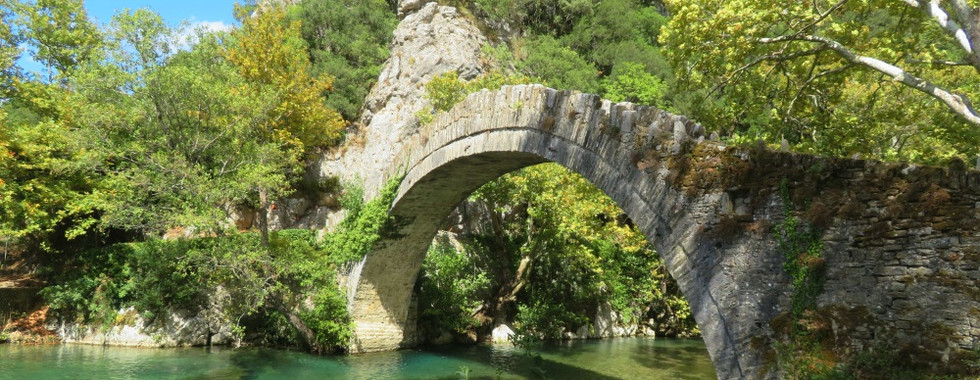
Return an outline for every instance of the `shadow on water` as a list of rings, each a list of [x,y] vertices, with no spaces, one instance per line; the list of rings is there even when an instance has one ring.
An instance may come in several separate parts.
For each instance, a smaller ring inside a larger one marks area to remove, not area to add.
[[[639,347],[631,353],[633,359],[637,364],[653,370],[667,371],[673,374],[679,379],[702,379],[704,373],[708,370],[714,373],[713,366],[709,369],[704,367],[712,365],[702,341],[698,340],[673,340],[663,342],[663,344],[652,344]]]
[[[465,366],[473,371],[468,378],[473,379],[508,379],[512,378],[531,379],[578,379],[617,380],[623,378],[600,373],[587,368],[583,368],[547,358],[541,355],[528,356],[524,350],[515,348],[509,345],[479,345],[464,347],[438,348],[430,349],[431,353],[444,353],[465,361]],[[458,374],[452,373],[448,376],[429,377],[434,379],[447,380],[451,379],[455,380],[460,378]],[[484,370],[488,368],[492,370],[492,374],[486,374]]]
[[[630,379],[636,378],[659,379],[699,379],[712,378],[716,376],[705,346],[700,339],[680,340],[676,339],[627,338],[590,341],[576,341],[548,344],[541,348],[542,355],[578,368],[593,369],[606,377]]]
[[[622,339],[595,340],[547,343],[534,350],[539,356],[537,361],[527,356],[524,351],[505,345],[453,348],[452,355],[458,358],[467,358],[478,365],[486,363],[506,371],[505,379],[509,374],[518,378],[581,379],[703,379],[717,377],[702,340],[688,340],[628,338]],[[469,378],[497,378],[480,375]]]

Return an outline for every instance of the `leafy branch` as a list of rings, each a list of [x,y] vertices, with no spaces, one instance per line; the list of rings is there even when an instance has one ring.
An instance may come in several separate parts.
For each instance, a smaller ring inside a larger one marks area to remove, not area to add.
[[[876,58],[857,54],[842,44],[827,37],[802,33],[770,38],[760,38],[756,41],[764,44],[781,43],[793,41],[803,41],[817,43],[830,49],[852,64],[861,65],[884,74],[903,84],[933,97],[941,101],[954,112],[963,117],[971,123],[980,126],[980,114],[973,108],[972,103],[966,96],[953,93],[926,80],[910,73],[899,67]]]
[[[831,38],[811,33],[812,29],[847,2],[842,0],[818,15],[816,19],[794,33],[773,37],[758,38],[756,41],[763,44],[771,44],[797,42],[806,42],[819,44],[818,49],[829,49],[851,64],[863,66],[891,77],[894,81],[926,94],[942,102],[951,110],[972,124],[980,126],[980,114],[974,108],[970,99],[913,74],[895,65],[880,59],[856,53],[843,44]],[[980,33],[976,26],[976,10],[970,10],[964,0],[955,0],[950,2],[955,11],[954,16],[968,27],[963,27],[944,10],[940,7],[938,1],[902,0],[907,4],[924,12],[934,20],[947,34],[951,36],[968,56],[969,63],[980,72],[980,55],[975,46]],[[771,57],[767,56],[752,62],[745,66],[752,66]],[[959,66],[956,62],[936,61],[951,66]]]

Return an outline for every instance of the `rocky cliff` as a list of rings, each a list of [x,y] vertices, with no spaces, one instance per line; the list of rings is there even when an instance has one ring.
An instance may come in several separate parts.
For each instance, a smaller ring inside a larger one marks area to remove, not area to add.
[[[405,140],[418,133],[419,123],[415,116],[418,111],[428,109],[429,103],[425,96],[425,85],[434,77],[446,72],[457,71],[464,80],[474,78],[484,71],[480,48],[487,42],[478,29],[454,8],[416,0],[400,1],[399,13],[404,17],[393,33],[390,57],[365,102],[360,119],[353,131],[349,132],[343,145],[323,157],[319,163],[318,176],[322,178],[337,176],[345,183],[363,183],[366,198],[373,198],[386,180],[382,175]],[[378,173],[358,178],[366,173]]]

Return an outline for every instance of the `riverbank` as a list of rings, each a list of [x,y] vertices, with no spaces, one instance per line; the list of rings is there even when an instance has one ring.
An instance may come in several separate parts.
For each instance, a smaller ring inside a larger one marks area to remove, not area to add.
[[[230,326],[212,323],[213,319],[206,316],[210,313],[167,312],[148,321],[131,307],[119,310],[110,325],[104,326],[59,320],[51,317],[49,306],[38,306],[13,312],[21,316],[6,321],[0,330],[0,343],[44,344],[72,343],[103,346],[146,348],[164,348],[241,345]],[[613,313],[600,318],[575,332],[566,332],[561,339],[547,340],[548,344],[560,344],[574,340],[599,340],[619,338],[655,338],[656,334],[651,327],[652,323],[624,325],[617,314]],[[493,331],[492,336],[477,340],[475,333],[463,334],[445,332],[439,337],[425,340],[419,343],[427,347],[437,347],[461,345],[474,345],[479,342],[501,344],[509,343],[514,332],[508,325],[500,325]],[[687,336],[669,338],[693,338]]]
[[[57,344],[62,343],[61,337],[54,331],[48,328],[47,324],[47,320],[49,308],[44,306],[18,318],[5,322],[0,330],[0,343],[12,343],[36,345],[39,344]]]
[[[197,313],[181,312],[167,312],[147,320],[131,307],[119,310],[109,325],[95,325],[57,319],[51,316],[50,306],[44,305],[27,308],[8,308],[8,316],[0,327],[0,343],[42,344],[74,343],[91,345],[146,348],[187,347],[221,345],[232,345],[236,342],[232,327],[226,324],[216,323],[216,318],[207,318],[211,313],[206,310]],[[12,293],[11,289],[0,289],[0,295]]]
[[[47,325],[49,308],[43,304],[43,300],[39,294],[41,288],[33,278],[25,274],[0,276],[0,343],[45,344],[53,344],[60,343],[61,339],[56,332],[49,329]]]

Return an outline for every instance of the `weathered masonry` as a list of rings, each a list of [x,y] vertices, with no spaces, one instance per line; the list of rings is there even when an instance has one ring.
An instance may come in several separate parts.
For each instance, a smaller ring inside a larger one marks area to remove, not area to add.
[[[364,261],[350,307],[356,324],[355,351],[391,350],[411,344],[405,327],[413,286],[428,245],[447,214],[474,189],[504,173],[533,164],[552,160],[584,176],[614,199],[653,243],[690,304],[720,378],[759,377],[771,353],[770,340],[780,334],[779,320],[789,312],[792,289],[772,227],[785,219],[786,211],[817,229],[824,244],[821,262],[809,264],[824,268],[825,285],[817,300],[817,314],[826,322],[836,350],[862,350],[883,344],[894,349],[912,349],[941,363],[980,345],[980,174],[959,163],[943,168],[818,157],[753,148],[726,147],[706,139],[700,125],[651,107],[606,102],[593,95],[556,91],[536,84],[475,93],[403,142],[385,177],[405,175],[392,210],[398,231],[382,240]]]
[[[793,287],[783,267],[787,254],[781,251],[774,230],[790,216],[818,230],[822,258],[798,260],[822,274],[823,286],[810,317],[825,342],[840,353],[877,349],[902,350],[935,365],[952,365],[980,343],[980,174],[959,163],[943,168],[826,158],[753,148],[725,147],[711,140],[698,124],[653,108],[606,102],[593,95],[555,91],[539,85],[509,87],[476,93],[423,127],[413,115],[427,107],[423,85],[434,76],[450,70],[469,80],[483,72],[480,49],[486,42],[479,30],[453,8],[423,1],[400,1],[403,19],[393,34],[392,54],[367,100],[358,131],[340,153],[323,159],[319,174],[362,179],[367,194],[374,194],[387,179],[404,175],[392,212],[398,222],[395,231],[382,240],[348,279],[349,308],[355,320],[354,352],[388,350],[413,345],[413,326],[406,326],[413,288],[425,251],[447,214],[475,188],[505,172],[551,160],[585,176],[614,199],[646,235],[662,257],[690,303],[720,378],[771,377],[772,343],[786,335],[786,316],[792,312]]]

